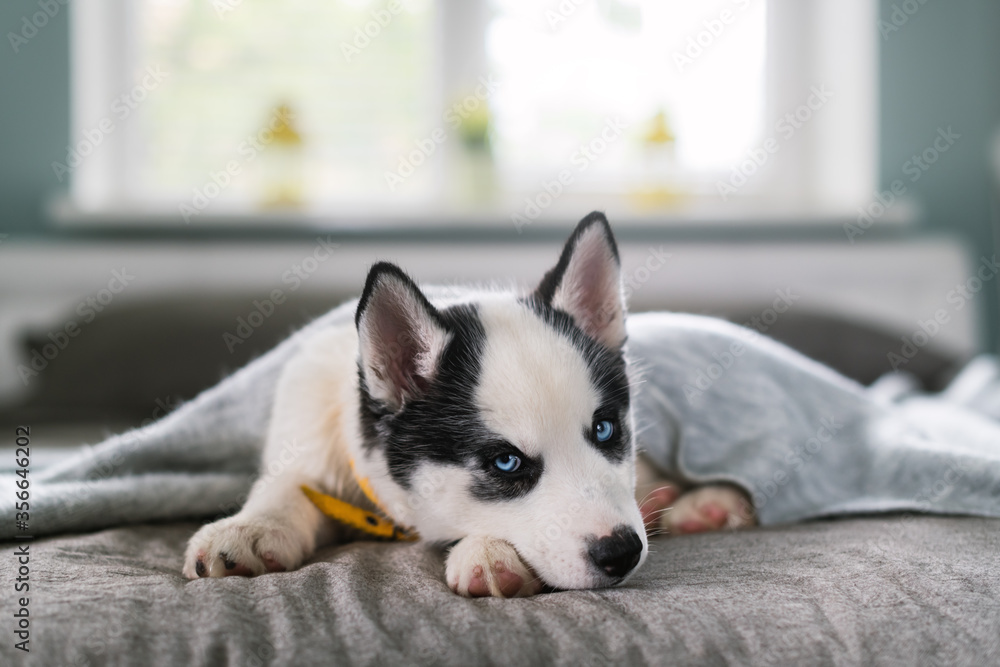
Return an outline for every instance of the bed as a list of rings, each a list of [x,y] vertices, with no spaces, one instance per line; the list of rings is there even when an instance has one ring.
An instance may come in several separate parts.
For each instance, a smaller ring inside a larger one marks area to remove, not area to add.
[[[3,595],[6,639],[0,646],[0,664],[63,665],[195,665],[428,664],[458,665],[749,664],[1000,664],[1000,519],[887,514],[653,540],[647,564],[622,587],[601,590],[553,591],[528,599],[464,599],[445,586],[443,553],[432,545],[364,542],[323,549],[299,571],[255,577],[189,581],[181,577],[182,550],[199,523],[163,521],[80,532],[71,507],[59,515],[62,535],[3,543],[0,578],[9,587],[19,575],[15,551],[27,545],[29,553],[30,654],[16,650],[13,632],[20,593]],[[927,366],[926,385],[945,373],[943,362]],[[860,342],[851,349],[854,359],[866,351]]]
[[[674,664],[836,665],[997,664],[1000,654],[1000,521],[992,519],[897,516],[814,522],[790,526],[659,539],[653,543],[648,563],[624,587],[592,591],[549,592],[529,599],[467,599],[456,596],[445,586],[441,551],[421,544],[358,543],[322,550],[299,571],[248,578],[187,581],[179,573],[184,543],[198,525],[189,523],[152,524],[37,540],[30,543],[30,655],[14,650],[9,630],[0,650],[2,664],[69,665],[295,665],[334,664],[535,665]],[[3,544],[2,581],[14,580],[13,544]],[[4,624],[11,627],[11,597],[5,594]]]

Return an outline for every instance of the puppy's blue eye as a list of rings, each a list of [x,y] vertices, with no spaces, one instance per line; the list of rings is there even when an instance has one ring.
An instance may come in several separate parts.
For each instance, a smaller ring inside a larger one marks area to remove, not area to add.
[[[601,420],[595,424],[594,428],[596,439],[600,442],[605,442],[609,440],[614,433],[614,426],[612,422],[608,420]]]
[[[521,463],[520,457],[509,453],[507,454],[502,454],[494,459],[494,464],[496,468],[503,472],[508,473],[516,471],[520,467]]]

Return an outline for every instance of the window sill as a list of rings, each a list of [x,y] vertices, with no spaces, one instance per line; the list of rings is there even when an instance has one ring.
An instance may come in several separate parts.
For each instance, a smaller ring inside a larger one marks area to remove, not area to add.
[[[560,238],[586,213],[596,209],[606,211],[619,236],[637,238],[651,237],[741,240],[749,238],[836,238],[849,240],[857,231],[870,238],[913,233],[920,213],[916,203],[904,199],[861,228],[858,213],[813,206],[778,205],[745,200],[722,205],[716,200],[697,200],[659,209],[638,209],[623,198],[589,197],[554,205],[534,216],[524,210],[525,202],[474,208],[418,206],[377,210],[345,207],[335,210],[314,208],[279,210],[213,207],[185,220],[176,209],[167,206],[153,207],[125,206],[86,210],[75,205],[67,196],[51,201],[48,211],[52,226],[46,231],[54,236],[237,238],[300,238],[322,233],[344,238],[374,239],[489,240],[527,241]]]

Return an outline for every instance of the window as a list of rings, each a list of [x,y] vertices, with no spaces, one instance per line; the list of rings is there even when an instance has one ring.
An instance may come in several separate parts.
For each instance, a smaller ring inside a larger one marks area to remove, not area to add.
[[[497,162],[507,182],[531,181],[550,171],[591,162],[581,173],[587,181],[624,191],[641,184],[642,177],[677,178],[690,184],[706,174],[721,173],[760,141],[765,99],[766,2],[757,0],[704,3],[651,1],[633,5],[611,2],[564,3],[554,9],[530,0],[502,0],[487,35],[490,63],[502,85],[495,100]],[[673,174],[665,164],[659,173],[648,174],[649,162],[658,160],[657,149],[664,149],[663,160],[676,162]],[[603,152],[579,149],[603,137],[613,137]]]
[[[231,219],[250,223],[262,211],[289,209],[331,218],[388,216],[419,221],[445,214],[468,220],[530,220],[597,207],[639,217],[741,211],[850,211],[875,188],[875,0],[713,0],[696,3],[668,0],[81,0],[74,4],[74,140],[64,165],[77,211],[144,213],[181,222]]]

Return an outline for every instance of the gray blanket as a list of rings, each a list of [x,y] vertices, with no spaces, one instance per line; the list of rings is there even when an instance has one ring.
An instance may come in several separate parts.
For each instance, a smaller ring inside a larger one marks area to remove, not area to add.
[[[240,666],[291,665],[622,665],[987,665],[1000,663],[1000,520],[932,517],[827,521],[733,533],[727,532],[654,540],[648,563],[623,588],[561,592],[524,599],[467,599],[453,595],[444,582],[442,554],[422,544],[359,543],[322,550],[300,570],[255,578],[185,580],[179,573],[184,544],[197,525],[175,524],[111,529],[86,535],[53,537],[31,542],[31,654],[15,651],[10,631],[13,603],[5,592],[0,607],[4,617],[0,664],[71,667],[118,665]],[[0,558],[0,582],[15,579],[13,557]]]
[[[1000,374],[995,363],[982,361],[993,370],[963,388],[932,398],[867,389],[749,329],[710,318],[668,313],[646,313],[628,317],[628,356],[636,386],[634,399],[639,445],[665,474],[684,484],[726,480],[745,488],[753,497],[761,524],[767,525],[822,516],[906,510],[1000,517],[1000,424],[985,413],[1000,403]],[[113,438],[32,476],[31,521],[24,534],[42,535],[158,520],[224,516],[239,509],[256,474],[277,380],[284,364],[314,332],[324,327],[352,325],[355,301],[334,309],[266,354],[158,422]],[[0,539],[17,535],[13,504],[0,506]],[[429,288],[431,300],[461,296],[460,291]],[[0,479],[9,489],[13,481]]]

